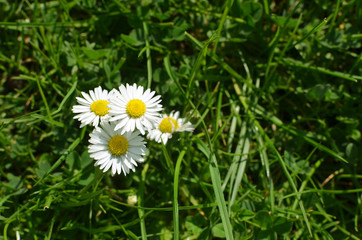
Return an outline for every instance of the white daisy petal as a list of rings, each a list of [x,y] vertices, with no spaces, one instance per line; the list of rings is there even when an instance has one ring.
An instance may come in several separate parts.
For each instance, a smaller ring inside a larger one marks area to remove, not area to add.
[[[133,165],[136,166],[137,166],[137,162],[132,159],[130,160]],[[143,160],[142,161],[143,163]]]
[[[130,147],[128,151],[133,154],[137,154],[135,155],[140,154],[141,154],[141,152],[139,148],[137,147]]]
[[[147,89],[144,94],[143,101],[147,102],[148,101],[154,96],[156,92],[154,91],[150,92],[152,91],[149,89]]]
[[[166,144],[168,139],[168,135],[167,134],[163,134],[162,136],[161,134],[161,137],[163,144]],[[171,134],[170,136],[172,136]]]
[[[159,100],[161,96],[159,95],[157,96],[156,96],[149,100],[148,103],[151,104],[155,103]]]
[[[108,91],[107,90],[103,90],[101,89],[103,88],[99,87],[94,90],[95,92],[96,100],[102,99],[103,91],[104,91],[108,93]]]
[[[90,106],[92,102],[90,102],[85,99],[78,97],[76,97],[76,99],[78,103],[88,107]]]
[[[91,123],[92,123],[92,122],[95,118],[95,116],[91,116],[93,115],[90,116],[83,120],[83,122],[87,125]]]
[[[89,108],[88,106],[74,105],[76,106],[73,106],[72,111],[75,113],[79,113],[86,112],[90,109]]]
[[[108,149],[107,148],[106,146],[101,144],[96,144],[98,145],[92,145],[92,146],[89,150],[90,154],[92,152],[99,152],[103,151]]]
[[[90,90],[89,93],[93,101],[97,101],[98,100],[95,95],[93,90]]]
[[[137,128],[141,133],[142,134],[144,134],[144,130],[142,125],[141,122],[136,120],[135,122],[136,124],[135,125]]]
[[[126,125],[126,131],[130,131],[133,132],[135,130],[136,120],[132,118],[130,119],[129,119],[127,124]]]
[[[100,120],[99,116],[96,116],[93,121],[93,126],[98,126],[99,120]]]
[[[120,94],[121,96],[127,99],[131,98],[128,96],[128,95],[126,87],[123,85],[122,84],[119,88]],[[127,85],[128,87],[128,84]]]
[[[116,89],[112,89],[109,93],[111,97],[115,97],[120,95],[119,91]]]
[[[110,118],[110,121],[116,121],[120,120],[127,119],[127,114],[125,113],[120,113],[120,114],[115,116],[115,117]]]
[[[93,116],[92,113],[88,112],[83,112],[73,117],[75,119],[79,119],[81,121],[90,117]]]
[[[129,168],[127,166],[127,164],[126,166],[123,162],[122,165],[124,175],[127,175],[129,172]]]
[[[129,121],[130,120],[126,118],[125,117],[122,121],[118,122],[114,130],[116,130],[124,128],[125,125],[126,127],[126,125]]]
[[[117,167],[118,163],[117,162],[117,158],[114,162],[113,160],[112,167],[112,175],[115,175],[117,171]]]
[[[132,168],[131,163],[127,160],[129,159],[124,159],[124,162],[123,162],[127,167],[131,169]]]
[[[103,172],[105,172],[109,170],[113,163],[114,159],[113,158],[111,159],[105,164],[104,163],[104,167]]]
[[[138,87],[136,93],[138,98],[139,96],[141,99],[144,91],[142,90],[144,90],[143,86],[140,86]]]
[[[90,103],[94,102],[93,101],[89,95],[90,94],[84,93],[86,92],[81,92],[82,96],[83,94],[84,99],[88,101]]]
[[[117,173],[120,174],[121,174],[122,166],[121,161],[122,160],[118,159],[117,166]]]

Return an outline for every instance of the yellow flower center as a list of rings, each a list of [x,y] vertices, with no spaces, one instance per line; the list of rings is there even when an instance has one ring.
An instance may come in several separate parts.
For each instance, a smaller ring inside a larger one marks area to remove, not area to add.
[[[108,148],[111,153],[116,156],[119,156],[124,154],[127,152],[129,145],[128,141],[125,136],[119,135],[115,135],[109,140],[108,144]]]
[[[138,118],[142,116],[146,111],[146,107],[145,103],[141,100],[137,99],[133,99],[129,101],[126,107],[126,110],[128,115],[133,118]]]
[[[174,129],[175,130],[179,128],[177,121],[173,118],[169,117],[165,117],[161,122],[158,127],[161,132],[166,133],[172,133]]]
[[[97,100],[92,103],[90,107],[91,111],[95,113],[95,114],[99,116],[103,116],[107,114],[108,114],[109,107],[108,109],[107,106],[109,103],[108,101],[104,100]]]

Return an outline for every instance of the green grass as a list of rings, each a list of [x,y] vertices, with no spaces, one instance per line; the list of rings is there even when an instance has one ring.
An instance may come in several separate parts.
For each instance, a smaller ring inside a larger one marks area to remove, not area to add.
[[[75,239],[143,239],[348,239],[361,239],[362,226],[362,170],[361,161],[362,57],[361,52],[362,2],[357,0],[263,1],[153,1],[93,0],[55,1],[2,0],[0,7],[0,239]],[[80,129],[71,109],[80,93],[100,86],[109,90],[125,83],[135,83],[152,89],[162,96],[162,103],[167,113],[177,110],[195,125],[195,132],[176,134],[165,146],[148,140],[146,161],[138,166],[135,173],[113,177],[96,167],[88,152],[89,126]],[[128,201],[136,196],[137,203]]]

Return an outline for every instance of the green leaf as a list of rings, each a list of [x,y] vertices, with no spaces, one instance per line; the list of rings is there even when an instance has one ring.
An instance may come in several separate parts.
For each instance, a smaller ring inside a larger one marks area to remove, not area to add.
[[[253,221],[255,224],[259,225],[262,230],[267,230],[272,228],[273,224],[271,215],[266,211],[259,211],[256,215]]]
[[[123,34],[121,34],[121,39],[125,41],[127,43],[131,45],[136,45],[137,41],[137,40],[127,35]]]
[[[237,218],[240,222],[243,221],[254,218],[255,216],[254,212],[247,209],[240,209],[237,213]]]
[[[286,234],[290,232],[292,228],[292,222],[286,218],[280,217],[279,218],[278,216],[273,218],[273,228],[275,231],[276,232],[281,235]]]
[[[190,26],[185,20],[180,18],[176,18],[174,21],[174,25],[172,29],[172,38],[177,41],[181,41],[183,40],[185,36],[185,32]]]
[[[134,31],[133,29],[129,35],[129,37],[133,40],[133,44],[132,45],[136,46],[140,46],[145,44],[144,39],[144,32],[142,30],[138,29],[134,29]]]
[[[83,152],[81,156],[81,168],[83,169],[89,165],[89,164],[93,162],[93,160],[90,156],[87,150]]]
[[[324,100],[326,93],[329,87],[326,85],[322,84],[318,84],[308,90],[307,93],[307,98],[318,101]]]
[[[260,20],[263,13],[261,4],[254,2],[249,1],[247,2],[243,2],[241,5],[241,16],[244,17],[250,17],[250,20],[251,18],[254,24]]]
[[[78,153],[74,151],[67,155],[67,156],[65,161],[68,165],[71,170],[78,169],[80,166],[80,158]]]
[[[88,48],[83,47],[82,50],[85,55],[90,59],[92,60],[96,60],[104,57],[108,55],[109,55],[110,51],[109,49],[104,49],[96,50]]]
[[[272,230],[259,230],[258,232],[257,230],[255,235],[256,235],[255,239],[260,240],[276,240],[274,231]]]
[[[278,16],[274,14],[272,14],[271,17],[272,20],[280,26],[286,27],[287,28],[291,28],[291,29],[295,27],[298,23],[298,20],[296,19],[290,18],[286,26],[283,25],[287,22],[288,17]]]
[[[354,164],[352,163],[357,163],[358,159],[358,147],[353,143],[349,143],[346,147],[346,153],[347,159],[350,163]]]
[[[36,168],[36,172],[39,178],[41,178],[50,170],[51,166],[48,160],[49,159],[49,155],[48,153],[44,153],[44,155],[43,153],[39,159],[38,168],[37,170]]]
[[[212,232],[214,237],[224,238],[226,237],[223,225],[222,223],[220,223],[216,224],[212,229]]]
[[[185,226],[187,230],[192,232],[194,234],[200,234],[203,230],[202,226],[205,224],[205,221],[201,215],[197,215],[195,216],[187,216],[185,222]]]
[[[16,190],[21,188],[23,184],[23,182],[21,178],[12,174],[13,173],[8,173],[7,176],[8,182],[2,183],[6,186],[12,189]]]
[[[80,185],[85,186],[89,184],[93,181],[95,175],[93,174],[95,173],[88,173],[90,174],[83,175],[79,181],[78,182]]]

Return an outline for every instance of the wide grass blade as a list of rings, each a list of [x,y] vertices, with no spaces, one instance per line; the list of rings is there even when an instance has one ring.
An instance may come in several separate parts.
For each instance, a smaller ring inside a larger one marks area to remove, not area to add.
[[[180,153],[176,163],[176,165],[174,173],[174,186],[173,193],[174,191],[173,198],[173,211],[174,231],[174,238],[172,239],[179,239],[180,234],[179,225],[179,214],[178,197],[179,177],[181,166],[182,161],[184,156],[186,152],[186,150],[182,150]]]
[[[248,129],[251,129],[250,122],[246,120],[242,122],[239,138],[238,144],[235,153],[238,154],[242,154],[239,156],[234,156],[233,160],[236,164],[234,173],[232,177],[233,181],[229,182],[232,183],[229,185],[233,185],[229,202],[229,213],[231,210],[231,208],[234,203],[238,193],[240,184],[245,172],[248,156],[248,154],[250,150],[250,133]]]
[[[220,175],[219,171],[215,154],[211,152],[209,147],[205,143],[200,140],[196,143],[200,151],[208,158],[209,164],[209,168],[212,182],[216,200],[222,221],[225,233],[226,239],[231,240],[229,239],[234,239],[232,232],[232,227],[230,222],[229,215],[227,209],[226,204],[221,186],[221,182]]]

